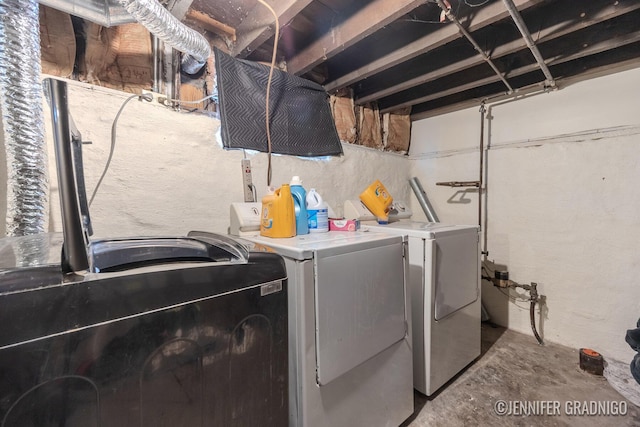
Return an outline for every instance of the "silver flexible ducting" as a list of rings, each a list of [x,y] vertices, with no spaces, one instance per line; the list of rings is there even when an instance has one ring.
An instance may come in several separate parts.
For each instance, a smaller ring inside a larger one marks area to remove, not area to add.
[[[30,235],[45,232],[45,227],[47,194],[46,147],[44,133],[44,117],[42,105],[42,88],[40,84],[41,65],[40,59],[39,9],[37,0],[1,0],[0,5],[0,108],[2,115],[4,142],[7,155],[7,235],[12,236]]]
[[[61,11],[90,21],[106,27],[115,26],[135,22],[135,20],[123,7],[118,4],[118,0],[39,0],[39,3]]]
[[[175,49],[185,53],[182,62],[182,70],[190,74],[195,74],[204,66],[211,53],[209,42],[198,32],[184,25],[156,0],[118,0],[121,5],[141,24],[153,34]]]

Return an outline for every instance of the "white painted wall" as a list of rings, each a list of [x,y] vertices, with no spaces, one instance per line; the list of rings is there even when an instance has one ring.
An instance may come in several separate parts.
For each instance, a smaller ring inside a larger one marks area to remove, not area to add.
[[[225,151],[215,139],[220,122],[208,116],[176,112],[159,106],[133,100],[127,104],[118,122],[116,148],[110,169],[91,208],[95,237],[145,235],[183,235],[192,229],[224,233],[228,232],[230,203],[243,201],[241,165],[242,150]],[[344,200],[356,198],[376,178],[383,182],[392,195],[407,200],[410,192],[406,157],[365,148],[343,144],[344,156],[321,161],[274,155],[272,184],[276,186],[289,182],[292,175],[300,175],[306,189],[315,188],[337,213],[341,215]],[[69,99],[70,111],[84,139],[94,143],[84,147],[85,175],[89,196],[101,174],[109,152],[111,124],[120,106],[129,94],[69,81]],[[48,106],[45,107],[50,166],[51,210],[50,231],[61,231],[59,203]],[[252,162],[253,178],[260,198],[265,194],[267,154],[248,155]]]
[[[613,359],[630,361],[634,353],[624,341],[626,329],[633,328],[640,315],[640,116],[640,69],[634,69],[566,87],[559,91],[493,107],[490,133],[487,127],[486,183],[488,259],[508,267],[511,279],[521,283],[537,282],[547,299],[542,320],[544,339],[577,348],[590,347]],[[480,134],[480,113],[474,108],[414,122],[410,155],[412,174],[419,178],[442,222],[477,223],[477,194],[434,185],[439,181],[477,180],[479,175],[478,151]],[[483,300],[494,321],[521,332],[530,333],[529,315],[526,302],[508,303],[507,298],[486,282],[483,287]],[[416,200],[412,198],[413,211],[420,212]]]
[[[624,341],[625,329],[633,327],[640,314],[640,192],[636,189],[640,176],[640,99],[637,95],[640,68],[567,87],[562,90],[493,108],[487,160],[488,243],[489,259],[508,267],[513,280],[525,283],[536,281],[547,298],[542,328],[545,339],[574,347],[591,347],[614,359],[629,360],[633,353]],[[192,229],[226,233],[230,202],[242,201],[240,160],[243,152],[222,150],[214,137],[220,122],[208,117],[172,111],[132,100],[121,115],[113,164],[91,209],[96,237],[115,236],[184,234]],[[344,200],[355,198],[373,180],[379,177],[396,199],[411,200],[416,218],[424,218],[405,181],[411,176],[419,177],[442,221],[461,224],[477,222],[477,194],[434,185],[438,181],[478,179],[479,112],[474,108],[413,123],[410,168],[405,157],[344,144],[345,156],[324,162],[274,156],[274,184],[281,185],[298,173],[308,189],[314,186],[340,214]],[[93,189],[108,156],[110,126],[126,94],[70,81],[70,108],[84,139],[94,142],[84,150],[88,190]],[[528,312],[510,303],[497,290],[484,285],[484,301],[495,321],[529,334]],[[51,207],[50,230],[61,231],[48,107],[45,107],[50,163]],[[251,157],[258,193],[262,197],[266,183],[266,154],[256,154]]]

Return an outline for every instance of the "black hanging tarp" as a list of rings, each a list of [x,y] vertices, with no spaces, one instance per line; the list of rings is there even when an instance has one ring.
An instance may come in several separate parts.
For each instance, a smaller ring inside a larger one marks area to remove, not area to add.
[[[270,122],[273,153],[310,157],[315,156],[342,155],[342,150],[328,101],[328,95],[321,85],[275,69],[270,92]],[[267,152],[267,139],[265,121],[266,91],[269,72],[269,67],[259,63],[234,58],[215,48],[216,75],[220,110],[222,141],[225,148],[241,148]]]

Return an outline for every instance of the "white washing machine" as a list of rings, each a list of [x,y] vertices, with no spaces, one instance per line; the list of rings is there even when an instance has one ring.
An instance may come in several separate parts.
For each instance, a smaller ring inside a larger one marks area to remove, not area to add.
[[[410,305],[405,279],[408,268],[405,237],[373,232],[331,232],[276,239],[253,235],[248,231],[252,222],[234,217],[244,212],[251,213],[247,206],[232,206],[231,232],[243,232],[243,238],[282,255],[285,260],[289,283],[289,376],[290,426],[398,426],[413,413],[413,371],[410,324]]]
[[[358,216],[365,218],[361,226],[363,230],[372,230],[400,236],[408,236],[409,262],[409,282],[412,316],[414,362],[414,388],[426,395],[431,395],[479,356],[481,348],[481,306],[479,228],[475,226],[453,225],[420,222],[404,219],[384,225],[377,224],[361,209],[365,206],[356,206],[360,215],[349,209],[345,203],[345,215]],[[402,217],[406,218],[410,216],[408,209]],[[350,208],[361,203],[351,202]]]

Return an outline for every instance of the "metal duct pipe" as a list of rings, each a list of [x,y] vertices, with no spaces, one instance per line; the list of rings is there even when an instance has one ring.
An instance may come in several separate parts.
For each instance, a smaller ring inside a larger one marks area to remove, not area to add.
[[[502,0],[520,32],[546,78],[549,86],[555,87],[555,81],[540,52],[532,38],[528,29],[523,19],[512,0]]]
[[[59,184],[60,206],[61,206],[64,237],[62,267],[64,273],[85,271],[89,269],[89,259],[87,251],[88,243],[88,237],[82,228],[82,224],[85,223],[81,206],[79,191],[84,192],[84,187],[80,188],[79,178],[76,174],[76,168],[80,165],[74,164],[74,156],[72,150],[71,121],[68,109],[67,84],[63,81],[55,79],[46,79],[44,83],[51,104],[52,130],[56,155],[56,165]]]
[[[173,48],[186,54],[182,60],[182,70],[190,74],[195,74],[205,65],[211,53],[209,42],[198,32],[184,25],[156,0],[40,0],[41,3],[51,7],[99,24],[107,27],[129,23],[138,22],[144,26],[154,35]]]
[[[46,207],[48,188],[47,183],[45,134],[42,104],[42,88],[39,83],[41,71],[40,54],[39,9],[37,0],[1,0],[0,5],[0,109],[2,113],[4,140],[7,156],[7,235],[14,236],[37,234],[45,231]]]
[[[175,49],[187,54],[182,58],[182,70],[190,74],[195,74],[205,65],[211,53],[209,42],[199,33],[183,24],[156,0],[118,0],[119,4],[123,6],[138,22],[144,26],[153,34]]]
[[[77,16],[101,25],[107,27],[136,22],[136,21],[118,2],[118,0],[40,0],[39,3],[72,15]]]
[[[426,216],[429,222],[439,222],[439,219],[434,209],[427,198],[426,193],[417,177],[412,177],[409,182],[412,188],[416,197]]]
[[[437,3],[449,20],[456,24],[459,30],[468,40],[472,44],[474,48],[491,67],[497,75],[502,81],[508,89],[509,93],[513,93],[513,89],[509,83],[502,74],[490,58],[481,48],[471,35],[464,27],[457,18],[445,4],[443,0],[436,0]]]

